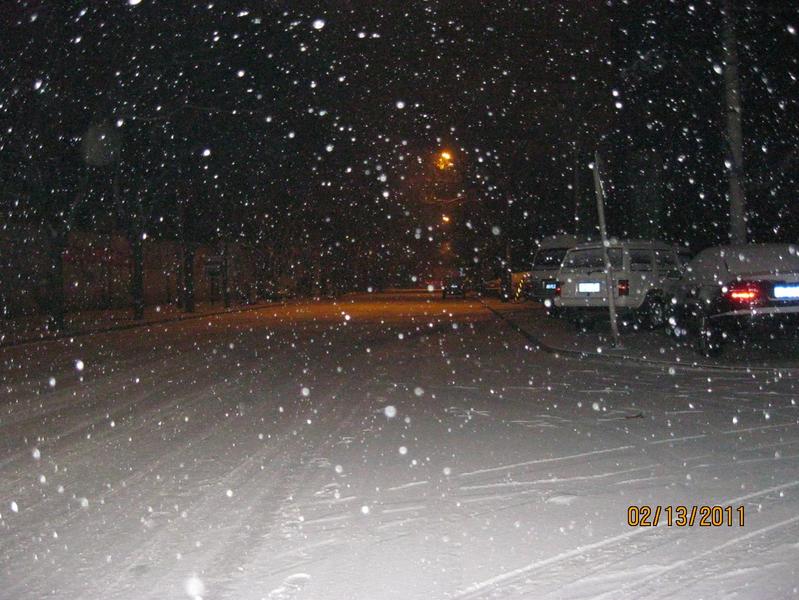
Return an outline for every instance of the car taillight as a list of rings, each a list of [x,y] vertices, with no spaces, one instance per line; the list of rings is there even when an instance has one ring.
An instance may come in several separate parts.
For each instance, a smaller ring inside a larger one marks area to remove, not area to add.
[[[724,295],[730,301],[741,304],[756,304],[762,302],[765,298],[761,286],[756,283],[750,282],[741,282],[730,285]]]
[[[561,286],[560,282],[556,282],[556,285],[554,291],[554,295],[557,296],[561,296]]]
[[[629,296],[629,280],[618,280],[618,296]]]

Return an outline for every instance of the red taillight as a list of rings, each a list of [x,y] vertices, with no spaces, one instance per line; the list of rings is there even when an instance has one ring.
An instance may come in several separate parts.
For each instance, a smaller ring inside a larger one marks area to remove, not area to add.
[[[739,283],[730,285],[724,296],[733,302],[747,304],[752,304],[760,302],[764,297],[760,286],[754,283]]]
[[[629,296],[629,280],[618,280],[618,296]]]
[[[554,292],[554,295],[559,297],[560,295],[561,297],[561,286],[559,282],[557,282],[556,285]]]
[[[752,289],[743,289],[741,290],[734,290],[729,293],[729,297],[734,300],[739,301],[751,301],[757,299],[759,296],[759,291]]]

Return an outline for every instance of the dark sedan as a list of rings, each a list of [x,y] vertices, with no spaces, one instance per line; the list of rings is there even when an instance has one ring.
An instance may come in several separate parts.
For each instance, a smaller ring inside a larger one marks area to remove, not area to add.
[[[701,252],[688,264],[685,276],[672,289],[667,307],[669,327],[674,334],[694,338],[699,349],[705,356],[721,354],[725,344],[733,342],[745,342],[749,333],[765,330],[771,337],[787,337],[795,334],[799,320],[799,245],[785,244],[715,246]]]

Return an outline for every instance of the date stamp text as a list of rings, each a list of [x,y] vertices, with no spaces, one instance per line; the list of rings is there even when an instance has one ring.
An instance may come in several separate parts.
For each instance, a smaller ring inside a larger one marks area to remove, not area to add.
[[[660,525],[665,525],[669,527],[692,527],[696,525],[702,527],[731,527],[736,526],[743,527],[745,522],[745,511],[743,505],[737,507],[716,505],[689,506],[679,505],[653,505],[643,505],[639,506],[631,505],[627,511],[627,522],[630,527],[656,527]]]

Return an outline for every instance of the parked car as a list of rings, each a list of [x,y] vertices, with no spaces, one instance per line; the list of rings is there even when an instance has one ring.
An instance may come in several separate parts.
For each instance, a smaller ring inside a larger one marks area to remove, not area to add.
[[[577,245],[581,240],[575,236],[565,235],[559,235],[544,239],[540,245],[534,256],[530,272],[524,284],[523,294],[528,299],[542,303],[549,309],[554,308],[552,303],[557,287],[558,272],[567,251]]]
[[[458,296],[466,298],[467,284],[465,277],[457,275],[459,276],[450,276],[445,278],[442,285],[442,298],[445,299],[452,296]]]
[[[608,256],[611,264],[612,292],[618,315],[623,319],[635,320],[642,325],[652,329],[665,324],[665,304],[666,290],[676,283],[683,273],[678,248],[662,242],[643,240],[612,240],[607,248]],[[596,316],[607,314],[608,298],[603,249],[600,242],[580,244],[567,251],[559,271],[555,290],[554,305],[565,317],[579,325],[590,324]]]
[[[706,355],[718,355],[728,341],[741,340],[751,331],[764,330],[786,336],[799,326],[799,245],[782,244],[716,246],[702,251],[687,266],[684,277],[674,286],[668,298],[667,315],[670,331],[679,336],[694,337],[700,351]]]

